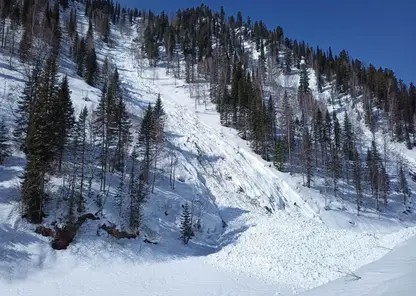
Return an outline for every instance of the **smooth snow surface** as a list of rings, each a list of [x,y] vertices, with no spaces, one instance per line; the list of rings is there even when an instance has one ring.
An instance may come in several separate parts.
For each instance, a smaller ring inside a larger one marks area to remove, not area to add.
[[[57,295],[64,296],[109,296],[118,295],[122,296],[145,295],[154,296],[158,295],[187,296],[253,296],[260,295],[269,296],[276,295],[276,287],[242,276],[237,277],[229,272],[218,270],[206,264],[199,258],[167,262],[146,264],[128,262],[115,260],[105,265],[93,266],[89,263],[78,263],[69,270],[64,270],[59,265],[52,269],[47,269],[23,281],[16,281],[11,285],[0,280],[0,294],[6,296],[30,295],[35,296],[53,296]],[[69,258],[66,258],[66,266]]]

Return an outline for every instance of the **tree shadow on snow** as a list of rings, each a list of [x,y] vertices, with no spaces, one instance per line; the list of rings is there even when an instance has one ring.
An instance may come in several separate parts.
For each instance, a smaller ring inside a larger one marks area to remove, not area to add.
[[[42,265],[42,256],[36,256],[40,254],[33,253],[32,246],[39,245],[37,249],[40,250],[50,247],[45,245],[45,241],[41,239],[35,234],[26,233],[12,228],[5,224],[0,224],[0,278],[8,280],[17,280],[26,278],[29,272],[29,269],[37,266]]]

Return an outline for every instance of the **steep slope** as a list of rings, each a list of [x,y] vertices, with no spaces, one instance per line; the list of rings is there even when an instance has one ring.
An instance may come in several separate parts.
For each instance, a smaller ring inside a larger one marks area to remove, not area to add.
[[[416,233],[416,228],[405,229],[389,235],[389,232],[402,229],[403,225],[394,219],[375,219],[344,214],[330,214],[323,210],[322,197],[315,193],[308,199],[301,195],[311,192],[301,188],[300,180],[296,181],[272,168],[258,156],[253,154],[245,141],[241,140],[234,130],[221,126],[213,105],[207,102],[199,103],[188,92],[188,85],[174,79],[162,68],[150,69],[143,71],[141,79],[148,82],[149,93],[160,94],[166,107],[168,116],[168,143],[194,152],[185,161],[192,163],[200,180],[212,194],[222,216],[229,225],[225,232],[225,237],[249,226],[248,230],[243,232],[237,241],[208,257],[208,261],[215,265],[247,274],[254,274],[258,277],[290,287],[301,290],[313,287],[334,279],[384,255],[386,250]],[[227,207],[242,209],[247,213],[232,222],[227,214]],[[121,49],[116,63],[126,68],[135,63],[122,54]],[[125,77],[126,83],[134,87],[136,78]],[[265,211],[266,207],[275,211],[271,214]],[[188,173],[193,170],[186,168]],[[169,136],[173,132],[175,137]]]

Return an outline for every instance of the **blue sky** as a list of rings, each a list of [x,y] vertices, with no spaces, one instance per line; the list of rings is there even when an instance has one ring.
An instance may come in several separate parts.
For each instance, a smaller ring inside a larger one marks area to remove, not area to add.
[[[334,53],[338,53],[344,47],[352,57],[357,58],[368,64],[390,68],[395,72],[397,77],[403,79],[406,84],[412,81],[416,83],[416,0],[410,0],[287,0],[252,0],[232,1],[208,0],[202,2],[214,9],[218,9],[222,5],[228,15],[235,14],[240,9],[244,18],[248,15],[254,20],[263,20],[270,29],[279,25],[283,27],[286,36],[293,39],[304,40],[314,47],[318,45],[325,49],[331,46]],[[192,0],[154,0],[146,1],[120,0],[125,6],[151,9],[157,12],[164,10],[168,12],[175,11],[180,8],[185,8],[199,5],[202,1]]]

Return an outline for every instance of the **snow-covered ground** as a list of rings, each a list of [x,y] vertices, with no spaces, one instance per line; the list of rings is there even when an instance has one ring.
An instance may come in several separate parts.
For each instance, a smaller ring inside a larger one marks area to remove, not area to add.
[[[218,114],[211,103],[195,103],[195,98],[190,96],[190,88],[181,80],[175,80],[163,67],[149,68],[144,60],[143,69],[139,69],[132,50],[139,46],[132,41],[136,34],[127,35],[113,30],[114,47],[100,46],[97,51],[99,57],[109,56],[118,69],[129,111],[133,116],[133,125],[137,127],[142,110],[160,94],[167,114],[166,127],[166,155],[159,166],[168,168],[170,155],[175,155],[178,161],[176,177],[183,181],[177,181],[176,190],[170,190],[168,177],[164,174],[158,177],[155,189],[146,206],[144,219],[147,226],[159,232],[161,239],[158,245],[143,244],[142,239],[117,241],[97,233],[98,222],[92,221],[85,224],[67,251],[55,251],[50,248],[48,240],[33,233],[33,227],[19,219],[19,210],[17,184],[25,162],[21,156],[16,155],[0,167],[0,295],[123,295],[289,295],[313,288],[356,271],[363,279],[348,284],[346,295],[375,295],[371,294],[356,294],[354,289],[364,282],[364,288],[383,287],[381,283],[397,278],[398,281],[415,274],[414,269],[403,269],[404,277],[394,275],[402,267],[394,265],[415,244],[415,238],[389,253],[397,245],[415,235],[414,218],[405,216],[384,214],[379,217],[370,211],[357,218],[353,205],[339,199],[332,202],[330,211],[324,210],[324,196],[316,190],[303,187],[299,176],[293,177],[277,171],[250,150],[246,142],[240,139],[234,130],[221,126]],[[193,202],[202,227],[188,246],[183,246],[179,240],[177,219],[184,202]],[[7,57],[1,66],[0,85],[4,87],[8,104],[0,104],[2,114],[9,114],[15,96],[22,91],[24,76],[17,71],[7,69]],[[97,103],[100,91],[87,85],[67,68],[60,69],[69,75],[73,101],[78,111],[85,105],[92,107]],[[344,278],[322,287],[323,290],[312,290],[310,295],[340,295]],[[298,83],[298,76],[279,77],[281,85],[292,87]],[[111,221],[116,217],[113,205],[110,201],[102,213]],[[384,267],[386,274],[377,276],[377,267]],[[80,14],[79,20],[86,28],[86,20]],[[414,263],[415,257],[408,257],[409,263]],[[366,265],[381,258],[373,264]]]
[[[407,296],[411,296],[415,295],[416,287],[416,237],[413,237],[395,248],[381,259],[365,266],[352,273],[350,273],[346,276],[330,283],[301,294],[303,296],[330,296],[334,295],[345,296],[353,295],[358,296],[389,296],[394,295]]]

